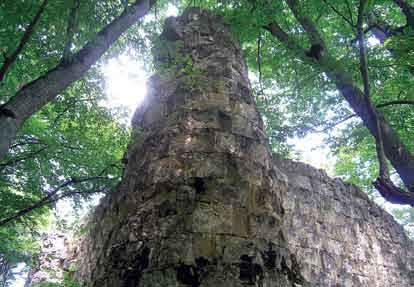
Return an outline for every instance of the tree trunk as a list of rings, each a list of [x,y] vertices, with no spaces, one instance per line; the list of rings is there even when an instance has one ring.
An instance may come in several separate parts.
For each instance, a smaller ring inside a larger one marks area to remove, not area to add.
[[[408,190],[414,192],[414,156],[409,150],[386,120],[374,106],[371,110],[369,103],[364,99],[364,94],[354,81],[349,73],[346,72],[338,61],[329,55],[325,44],[315,25],[309,17],[302,14],[297,0],[286,0],[291,10],[295,17],[307,34],[312,44],[310,51],[305,51],[292,37],[285,32],[277,22],[273,22],[263,27],[304,61],[317,67],[327,74],[330,80],[334,82],[336,86],[358,116],[362,119],[364,124],[373,136],[378,140],[378,125],[382,132],[384,152],[386,156],[401,178]],[[401,204],[413,204],[414,200],[406,201],[407,196],[401,196],[400,201]],[[318,53],[310,53],[316,46]]]
[[[373,107],[373,113],[375,113],[382,131],[382,136],[385,155],[391,163],[406,186],[410,191],[414,191],[414,157],[398,136],[392,127],[388,123],[377,109]],[[353,110],[362,120],[364,124],[369,130],[374,137],[377,137],[377,131],[376,120],[370,111],[370,108],[364,98],[362,91],[348,78],[346,74],[336,67],[335,69],[331,69],[332,63],[331,59],[324,60],[326,61],[320,65],[325,69],[325,71],[335,84],[344,97],[350,105]]]
[[[56,96],[74,82],[82,78],[92,65],[96,63],[99,59],[119,37],[124,32],[134,24],[141,18],[146,15],[157,0],[139,0],[129,7],[116,19],[101,30],[92,41],[87,44],[68,61],[63,61],[43,76],[22,87],[10,100],[0,107],[0,160],[2,160],[7,153],[11,143],[14,139],[19,128],[26,119],[38,111],[45,105],[56,98]]]

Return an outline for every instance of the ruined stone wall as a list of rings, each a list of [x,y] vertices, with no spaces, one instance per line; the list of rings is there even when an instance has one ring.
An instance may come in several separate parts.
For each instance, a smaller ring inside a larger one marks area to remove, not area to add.
[[[89,233],[79,245],[76,278],[87,286],[267,286],[394,286],[410,286],[409,243],[396,223],[377,207],[365,209],[374,206],[359,192],[353,192],[325,176],[305,172],[299,168],[296,173],[293,165],[280,161],[274,164],[263,129],[263,125],[251,92],[245,65],[240,48],[221,19],[198,9],[192,8],[185,11],[181,17],[168,19],[158,47],[159,74],[151,78],[148,97],[136,113],[133,121],[135,134],[128,150],[126,170],[118,191],[105,197],[92,216]],[[372,280],[378,285],[370,285],[359,278],[361,274]],[[398,257],[396,253],[407,251],[407,258]],[[334,198],[343,191],[339,201]],[[373,263],[369,269],[364,262]]]
[[[67,266],[65,266],[65,261],[68,257],[67,246],[67,239],[65,235],[58,231],[53,229],[46,233],[42,234],[40,249],[41,251],[38,258],[36,258],[36,263],[29,272],[26,284],[30,284],[30,286],[40,286],[47,283],[52,284],[61,282],[63,278],[63,273]]]
[[[352,286],[385,287],[414,286],[414,243],[407,238],[402,227],[386,212],[372,201],[359,189],[338,179],[331,179],[322,171],[303,163],[286,160],[280,160],[276,156],[273,163],[288,176],[288,191],[282,203],[285,211],[284,220],[284,233],[288,242],[289,250],[295,254],[297,259],[300,263],[300,270],[302,275],[315,286]]]
[[[297,271],[296,261],[286,248],[286,242],[281,232],[283,212],[280,199],[287,186],[285,175],[273,166],[261,119],[252,96],[246,68],[240,48],[221,19],[198,9],[188,9],[181,17],[168,19],[159,44],[157,58],[161,69],[160,74],[151,78],[149,94],[135,115],[133,122],[136,132],[133,142],[129,147],[124,178],[117,193],[107,196],[97,209],[93,217],[91,230],[80,247],[77,277],[88,286],[245,286],[307,286]]]

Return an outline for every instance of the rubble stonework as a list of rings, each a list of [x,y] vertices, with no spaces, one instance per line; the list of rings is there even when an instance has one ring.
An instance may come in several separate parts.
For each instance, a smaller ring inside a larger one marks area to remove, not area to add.
[[[30,270],[27,281],[30,282],[30,286],[35,286],[40,285],[43,283],[58,283],[62,281],[65,267],[65,261],[68,257],[67,246],[67,236],[56,230],[52,230],[42,235],[41,245],[40,248],[41,252],[36,261],[36,266]]]
[[[151,78],[147,97],[134,116],[134,139],[128,150],[124,176],[117,192],[105,197],[95,211],[89,224],[90,230],[79,245],[75,277],[86,286],[267,286],[412,286],[412,248],[401,229],[390,217],[359,192],[352,192],[341,182],[336,183],[326,176],[295,173],[294,168],[285,162],[279,161],[274,164],[263,129],[263,124],[253,98],[240,46],[232,37],[229,30],[220,18],[196,8],[189,8],[180,17],[167,19],[156,58],[162,68],[159,74]],[[335,194],[340,192],[339,203],[335,201]],[[405,249],[407,257],[401,256]],[[349,235],[340,232],[352,231]],[[329,204],[329,208],[319,208]]]
[[[354,185],[348,184],[339,179],[329,178],[324,171],[312,167],[303,163],[279,159],[274,156],[274,164],[280,168],[288,177],[288,190],[286,198],[282,200],[285,213],[283,222],[286,238],[290,251],[294,253],[300,265],[301,274],[315,286],[352,286],[385,287],[414,286],[414,243],[408,239],[402,227],[385,211],[369,199],[367,195]]]

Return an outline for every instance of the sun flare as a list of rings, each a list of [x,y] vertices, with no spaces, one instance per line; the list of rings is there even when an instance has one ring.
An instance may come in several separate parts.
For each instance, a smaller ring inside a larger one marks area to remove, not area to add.
[[[103,67],[103,71],[105,80],[105,90],[107,97],[103,104],[109,108],[124,108],[128,114],[128,118],[130,118],[137,107],[141,103],[147,92],[146,83],[148,76],[144,70],[142,62],[125,53],[115,58],[110,59]]]

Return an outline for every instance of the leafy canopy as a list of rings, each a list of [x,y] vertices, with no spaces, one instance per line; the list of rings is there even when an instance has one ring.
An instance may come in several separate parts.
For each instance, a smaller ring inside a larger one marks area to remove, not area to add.
[[[288,49],[262,28],[274,19],[304,48],[310,48],[309,40],[284,1],[232,1],[158,1],[148,18],[124,34],[105,56],[84,78],[73,85],[24,124],[6,160],[0,163],[0,219],[7,218],[26,208],[35,204],[57,190],[53,198],[68,195],[76,204],[98,192],[114,190],[122,174],[121,160],[129,139],[129,128],[116,121],[123,113],[102,107],[103,93],[103,79],[99,67],[107,58],[114,57],[126,49],[144,61],[149,71],[154,68],[150,54],[157,44],[155,40],[160,32],[164,16],[170,2],[181,11],[191,5],[201,6],[222,15],[241,42],[250,71],[258,105],[262,112],[273,151],[291,158],[293,149],[287,143],[287,138],[304,136],[310,133],[324,134],[328,145],[336,158],[335,168],[336,174],[360,186],[369,193],[373,193],[371,182],[378,172],[374,141],[324,72],[297,57],[297,51]],[[55,0],[48,3],[32,36],[0,85],[0,104],[5,102],[25,84],[42,75],[60,61],[67,39],[66,31],[71,10],[76,1]],[[413,77],[414,71],[414,37],[409,28],[402,28],[401,32],[380,41],[375,30],[365,26],[368,43],[367,52],[373,104],[377,106],[394,101],[414,101]],[[354,0],[309,0],[300,2],[301,8],[316,24],[334,57],[361,87],[355,28],[358,3]],[[37,252],[39,236],[43,227],[47,225],[53,202],[38,208],[10,223],[0,226],[0,266],[14,266],[19,262],[29,262]],[[123,0],[106,1],[82,0],[77,12],[75,31],[70,50],[77,51],[105,25],[119,15],[128,2]],[[0,54],[10,54],[18,44],[23,32],[34,16],[41,2],[37,0],[5,0],[0,3]],[[414,105],[396,104],[381,107],[381,112],[412,152],[414,148]],[[369,1],[368,9],[377,23],[393,28],[404,27],[406,20],[402,12],[392,1]],[[400,209],[394,213],[405,224],[412,224],[412,209]],[[95,179],[78,181],[89,177]]]

